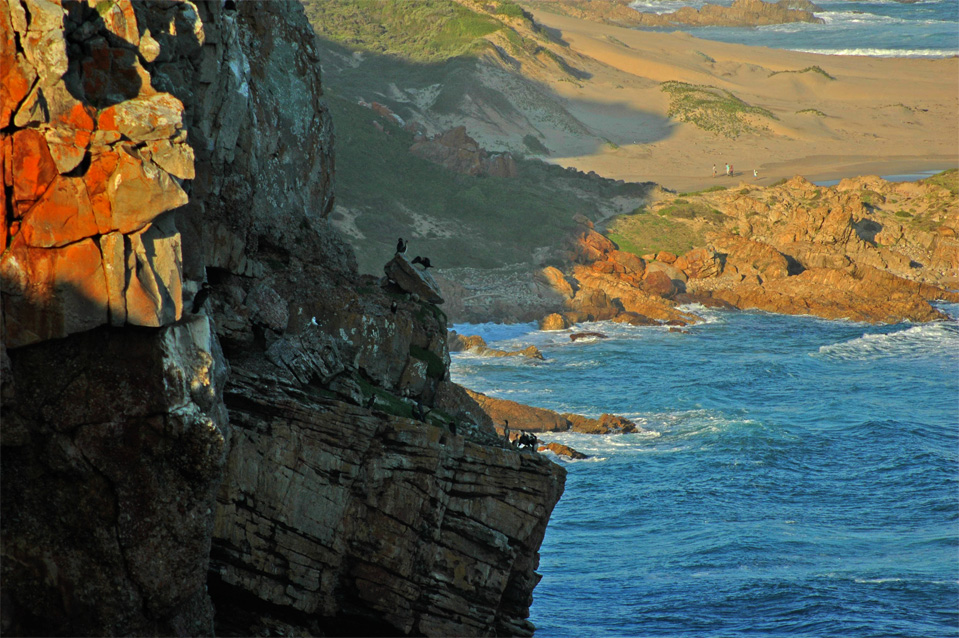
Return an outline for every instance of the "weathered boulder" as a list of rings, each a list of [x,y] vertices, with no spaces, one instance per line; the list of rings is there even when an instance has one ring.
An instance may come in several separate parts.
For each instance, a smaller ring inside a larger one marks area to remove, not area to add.
[[[513,401],[491,397],[481,393],[471,391],[467,389],[468,393],[489,416],[498,430],[502,431],[504,422],[508,421],[510,430],[516,431],[523,430],[534,432],[561,432],[569,429],[569,422],[565,417],[549,410],[524,405]]]
[[[566,457],[575,460],[581,460],[590,458],[589,456],[563,444],[556,442],[550,442],[539,447],[537,451],[550,451],[557,455]]]
[[[789,276],[789,264],[787,259],[773,247],[764,243],[729,234],[708,235],[707,239],[715,252],[727,255],[725,258],[726,270],[733,269],[743,275],[757,275],[764,281],[772,279],[780,279]]]
[[[551,331],[562,330],[570,327],[571,323],[564,315],[557,313],[551,313],[540,320],[539,325],[540,330],[547,331]]]
[[[530,345],[522,349],[513,351],[506,351],[498,349],[489,348],[484,340],[480,337],[475,335],[471,336],[460,335],[454,331],[450,331],[448,339],[449,352],[462,351],[469,351],[481,356],[502,357],[513,357],[520,356],[532,359],[543,360],[544,358],[539,349],[534,345]]]
[[[644,279],[643,288],[648,294],[666,298],[672,298],[678,292],[673,279],[663,270],[650,270]]]
[[[396,254],[393,259],[384,266],[384,270],[389,281],[394,283],[405,292],[415,295],[429,303],[438,304],[444,303],[439,287],[427,271],[417,269],[404,254]]]
[[[676,268],[684,272],[688,278],[695,279],[701,279],[719,276],[722,272],[722,261],[715,253],[704,248],[696,248],[689,251],[675,260],[673,264]]]
[[[570,423],[570,430],[576,432],[591,434],[624,434],[637,432],[640,428],[633,422],[623,417],[604,413],[598,418],[591,418],[573,414],[564,413],[562,416],[566,418]]]

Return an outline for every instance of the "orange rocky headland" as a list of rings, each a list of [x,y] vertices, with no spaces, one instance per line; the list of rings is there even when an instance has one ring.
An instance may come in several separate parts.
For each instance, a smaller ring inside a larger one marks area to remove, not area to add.
[[[800,177],[767,189],[748,185],[668,199],[636,213],[610,221],[606,234],[636,250],[647,238],[648,228],[661,225],[688,238],[693,248],[680,255],[665,251],[637,255],[623,251],[613,241],[585,225],[567,250],[565,272],[551,266],[543,274],[565,299],[568,310],[561,315],[569,322],[590,318],[634,322],[693,320],[676,306],[691,302],[788,314],[807,314],[826,318],[885,323],[944,320],[945,315],[929,303],[937,300],[957,302],[959,279],[959,212],[955,190],[934,182],[890,183],[875,177],[844,180],[835,187],[818,187]],[[956,179],[955,171],[943,177]]]
[[[491,307],[480,295],[457,295],[451,286],[445,294],[456,302],[457,320],[529,321],[538,307],[541,329],[560,330],[585,321],[609,320],[637,325],[681,325],[698,321],[688,303],[869,322],[934,321],[946,318],[931,302],[959,302],[959,197],[956,170],[916,183],[891,183],[875,177],[848,179],[833,187],[819,187],[800,177],[767,188],[744,182],[737,186],[666,197],[634,213],[609,219],[599,228],[584,218],[565,246],[558,249],[552,264],[534,273],[528,286],[517,286],[512,278],[499,285],[492,277],[478,284],[502,301]],[[513,315],[511,308],[525,308],[523,315]]]

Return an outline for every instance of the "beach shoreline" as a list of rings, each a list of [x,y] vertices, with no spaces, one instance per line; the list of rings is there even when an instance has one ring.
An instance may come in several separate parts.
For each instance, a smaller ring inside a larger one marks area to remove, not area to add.
[[[671,191],[686,192],[739,181],[767,185],[799,175],[816,182],[866,175],[894,175],[959,167],[959,58],[878,57],[826,55],[706,40],[681,32],[664,33],[628,29],[550,13],[531,7],[535,20],[566,45],[569,61],[589,77],[581,81],[549,81],[549,88],[564,99],[568,110],[590,129],[592,136],[570,135],[559,128],[541,128],[551,163],[624,181],[654,182]],[[666,82],[704,88],[766,113],[742,118],[741,129],[728,134],[696,120],[698,113],[682,118],[671,95],[663,89]],[[493,147],[497,140],[478,131],[477,138]],[[724,175],[727,161],[735,171],[733,178]]]

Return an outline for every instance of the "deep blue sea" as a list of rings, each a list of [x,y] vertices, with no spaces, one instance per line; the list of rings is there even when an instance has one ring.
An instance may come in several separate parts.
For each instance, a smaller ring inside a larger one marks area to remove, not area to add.
[[[699,38],[783,49],[831,54],[909,57],[942,57],[959,55],[959,3],[955,0],[922,0],[910,3],[896,2],[892,0],[814,0],[822,10],[815,12],[826,24],[797,23],[749,28],[710,27],[681,29]],[[661,13],[674,11],[683,6],[702,7],[706,0],[636,0],[630,4],[638,10]],[[710,0],[711,4],[731,5],[733,0]]]
[[[608,340],[570,342],[569,331],[539,332],[534,325],[456,325],[460,334],[479,334],[496,347],[539,346],[546,362],[453,354],[453,379],[475,390],[537,406],[595,416],[607,411],[631,418],[646,430],[643,434],[618,435],[542,434],[540,439],[560,441],[592,456],[586,461],[555,460],[568,468],[567,490],[554,512],[543,546],[531,617],[539,638],[568,637],[901,636],[915,638],[959,636],[959,322],[884,326],[757,313],[696,310],[708,319],[680,335],[659,327],[634,327],[608,323],[581,325],[608,334]],[[952,316],[959,316],[959,306],[946,306]]]

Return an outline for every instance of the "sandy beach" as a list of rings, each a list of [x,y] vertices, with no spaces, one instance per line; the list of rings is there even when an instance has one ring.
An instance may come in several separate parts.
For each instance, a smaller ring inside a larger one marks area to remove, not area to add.
[[[565,98],[568,110],[589,129],[592,136],[573,135],[559,127],[544,132],[552,155],[548,161],[617,179],[656,182],[672,190],[687,191],[746,181],[766,185],[798,174],[819,181],[864,174],[890,175],[959,167],[959,59],[878,58],[811,54],[701,40],[685,34],[638,31],[533,10],[535,19],[566,46],[564,55],[577,69],[579,80],[540,78],[548,89]],[[669,80],[726,91],[750,106],[766,109],[773,117],[757,118],[755,130],[730,138],[666,116],[671,101],[660,85]],[[735,176],[725,176],[725,163],[732,164]]]

